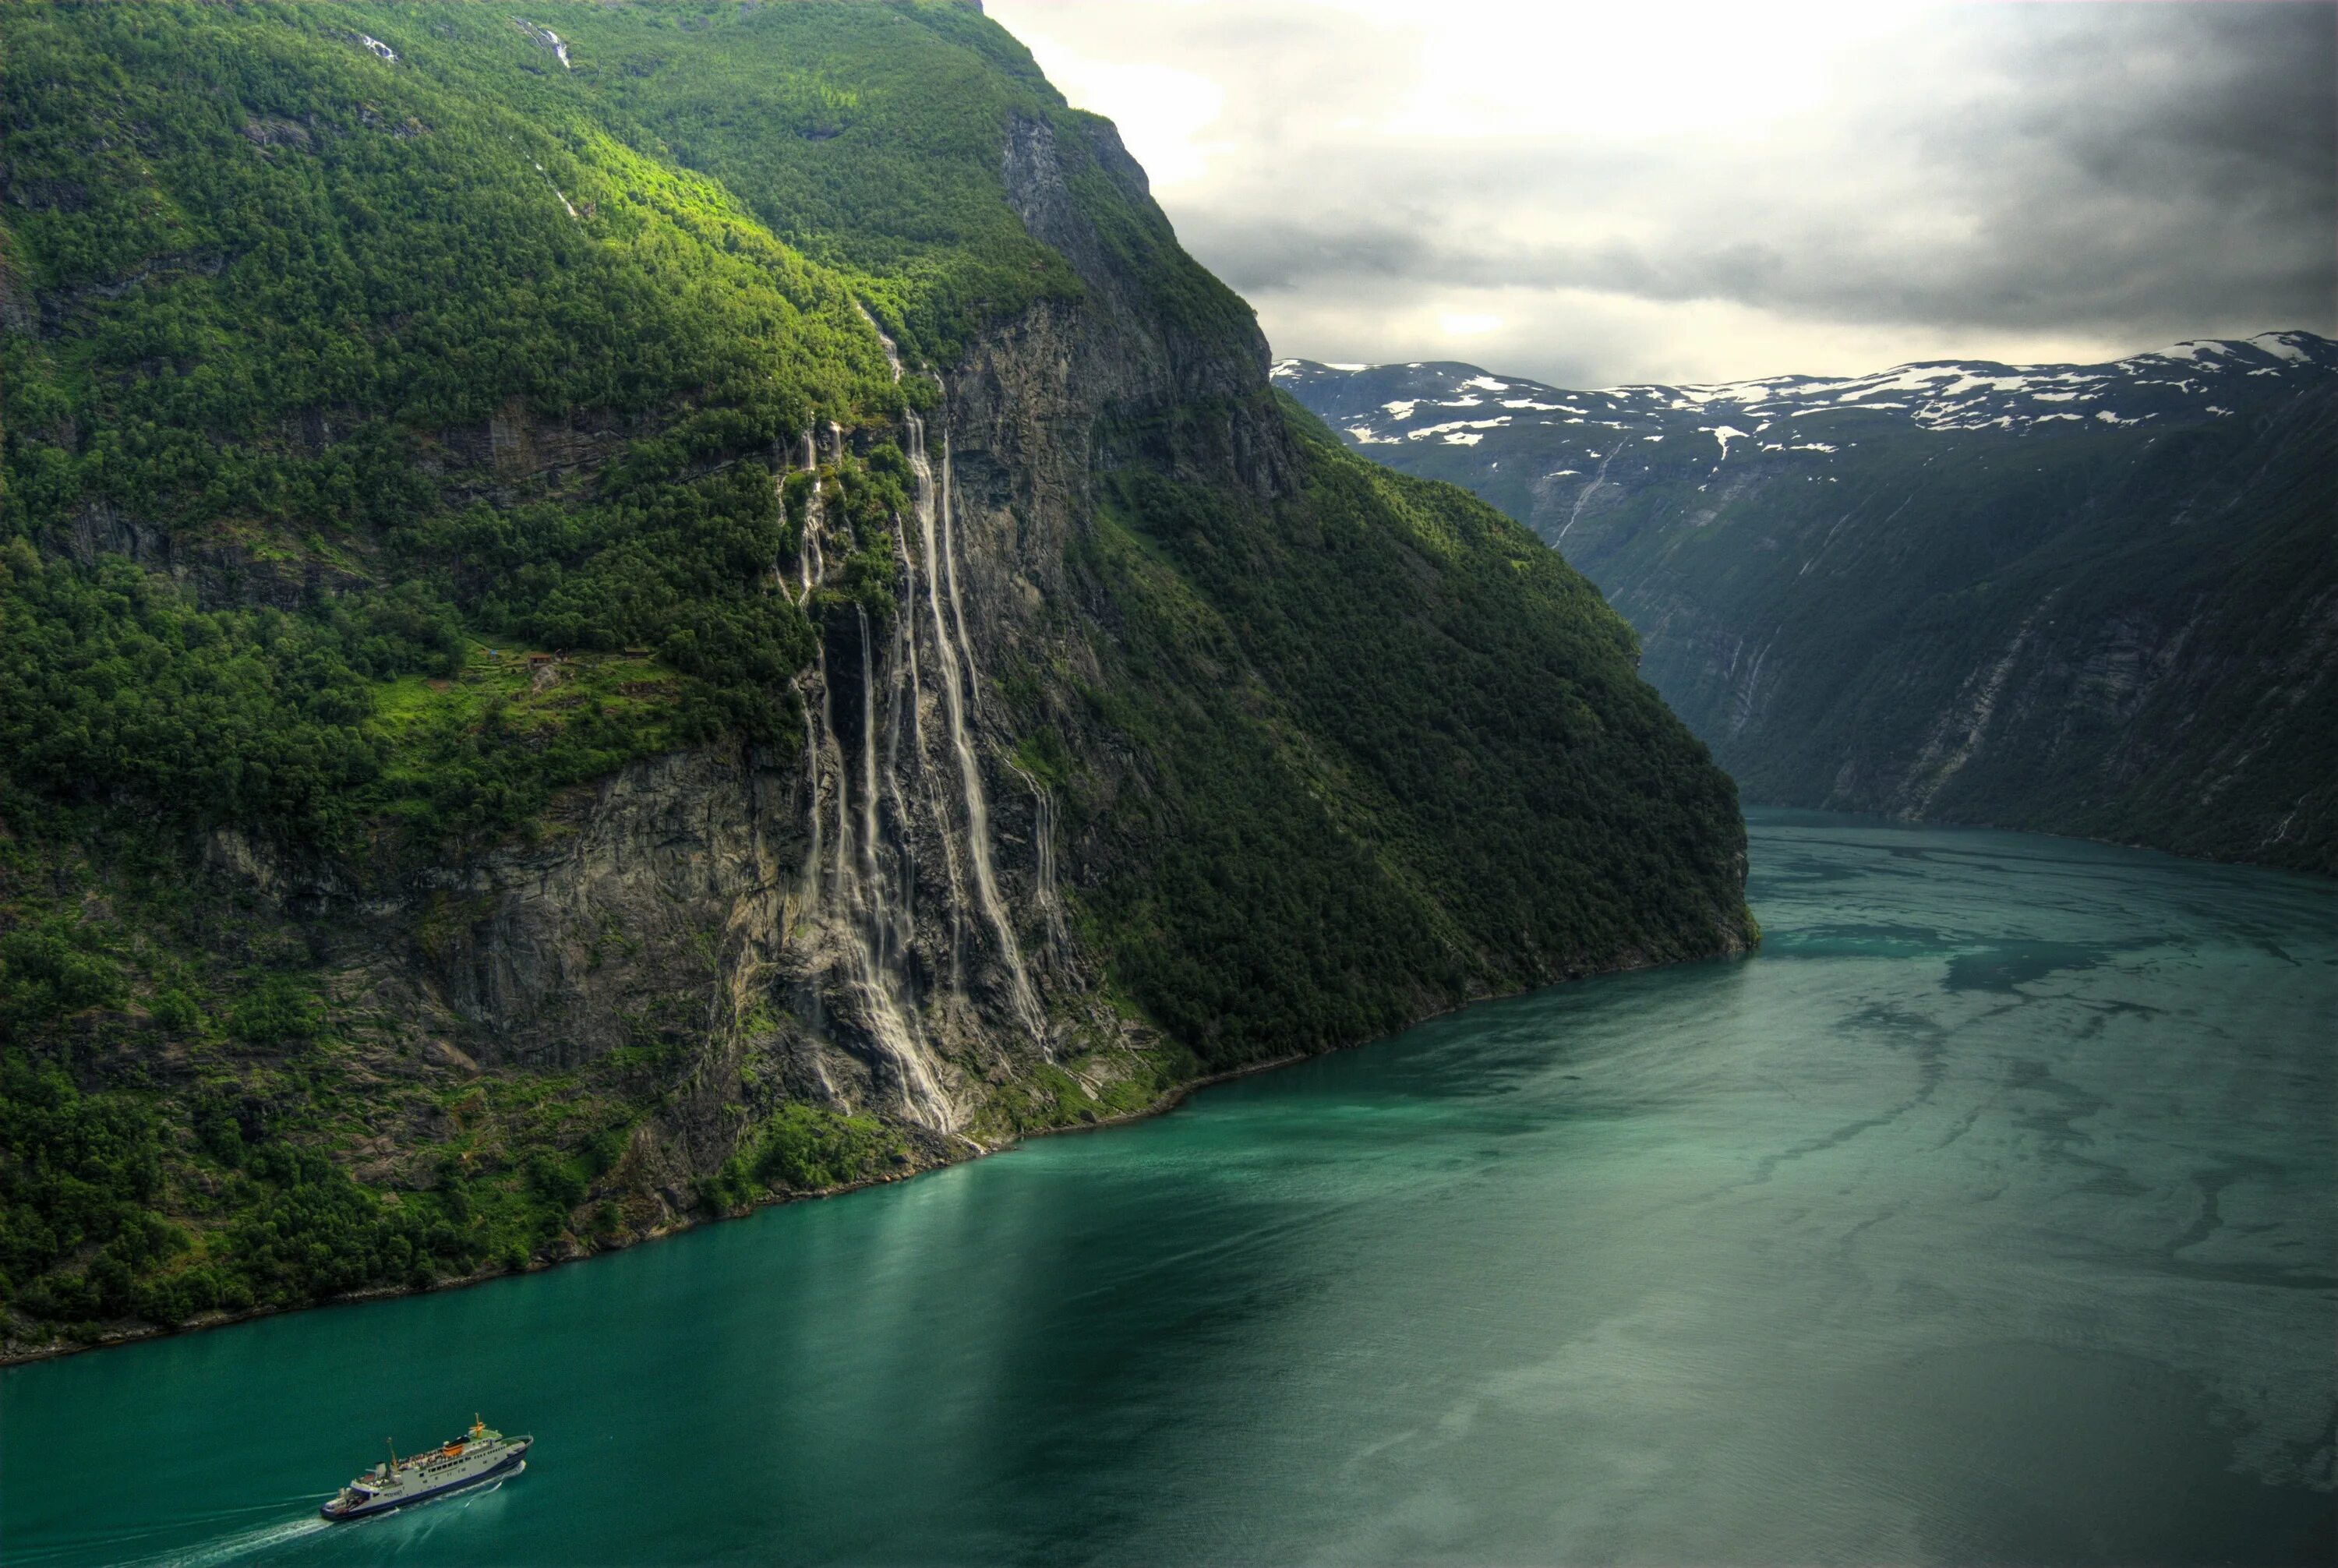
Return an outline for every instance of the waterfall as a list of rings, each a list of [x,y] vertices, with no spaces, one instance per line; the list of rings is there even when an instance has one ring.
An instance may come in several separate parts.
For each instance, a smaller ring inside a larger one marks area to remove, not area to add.
[[[967,635],[955,565],[953,515],[952,454],[948,432],[944,432],[939,505],[942,550],[942,569],[946,575],[952,618],[969,681],[969,693],[977,716],[981,713],[982,697],[977,667]]]
[[[830,873],[845,978],[857,1000],[872,1041],[898,1072],[905,1115],[944,1131],[954,1131],[957,1112],[934,1080],[928,1064],[929,1054],[906,995],[905,975],[899,962],[888,962],[885,884],[876,855],[876,814],[874,809],[872,668],[865,662],[862,671],[864,777],[863,832],[856,835],[848,802],[850,777],[830,715],[821,770],[833,776],[836,824]],[[823,683],[827,678],[824,647],[820,662]],[[864,617],[862,644],[865,660],[869,649]],[[830,706],[823,691],[823,710]]]
[[[857,768],[850,754],[854,717],[831,691],[852,656],[840,620],[833,651],[824,626],[803,686],[807,856],[790,940],[801,955],[801,1010],[818,1034],[830,1016],[851,1021],[899,1088],[904,1115],[943,1132],[957,1132],[958,1110],[936,1080],[941,1068],[927,1027],[947,1027],[964,1009],[922,1012],[917,996],[921,953],[938,969],[938,942],[918,946],[916,848],[928,822],[939,844],[949,915],[948,987],[962,999],[968,936],[987,926],[1005,973],[1008,1003],[1017,1021],[1050,1056],[1046,1019],[999,889],[981,766],[966,714],[981,704],[980,682],[958,579],[950,456],[945,440],[938,485],[919,416],[904,411],[921,556],[897,519],[894,542],[901,591],[899,626],[880,638],[863,607],[855,605],[860,680]],[[794,592],[810,612],[825,580],[826,533],[849,526],[816,489],[802,532]],[[1051,954],[1066,947],[1055,886],[1055,800],[1033,781],[1039,859],[1038,893]],[[806,470],[843,458],[845,432],[830,421],[802,433],[797,444]],[[938,719],[948,734],[928,733],[924,681],[928,660],[938,661]],[[870,318],[897,382],[902,374],[896,348]]]
[[[816,651],[811,680],[817,692],[807,693],[808,736],[814,749],[808,760],[811,801],[809,829],[811,862],[816,878],[824,867],[828,883],[825,897],[833,905],[843,908],[844,877],[854,853],[845,798],[847,782],[840,743],[837,737],[825,635],[815,622]],[[833,804],[835,830],[832,840],[827,836],[822,805]],[[832,842],[835,853],[831,862],[821,852]]]
[[[824,579],[824,563],[818,530],[813,521],[808,518],[805,527],[805,543],[800,554],[802,595],[799,603],[800,608],[808,608],[811,593],[820,586]]]
[[[896,343],[883,329],[865,304],[855,299],[853,306],[878,338],[894,384],[899,384],[903,374],[902,366]]]
[[[819,500],[815,487],[799,544],[799,593],[797,602],[800,608],[808,607],[811,593],[820,585],[824,571],[817,520]],[[811,431],[808,428],[802,432],[800,442],[801,466],[805,472],[817,475],[817,463]],[[775,484],[783,493],[784,475],[775,478]]]
[[[948,982],[953,992],[963,991],[964,915],[967,903],[966,878],[938,783],[927,763],[921,676],[917,650],[915,610],[918,599],[917,564],[904,540],[896,535],[897,558],[904,575],[899,662],[908,687],[906,706],[910,733],[910,751],[930,819],[938,829],[948,887],[951,934]],[[897,772],[892,781],[897,810],[908,818]],[[892,718],[897,740],[902,712],[898,706]]]
[[[823,628],[817,661],[821,694],[821,722],[826,751],[821,766],[834,779],[831,792],[835,821],[834,851],[830,873],[830,888],[840,907],[854,912],[860,904],[855,842],[849,808],[850,779],[834,717],[831,683]]]
[[[987,808],[978,764],[965,720],[967,678],[974,671],[970,647],[965,643],[962,617],[957,642],[946,625],[941,604],[941,578],[948,578],[954,613],[957,608],[954,564],[948,559],[948,544],[936,539],[937,490],[925,446],[923,421],[912,411],[905,411],[909,440],[909,456],[915,482],[915,501],[927,562],[927,599],[943,676],[944,712],[948,723],[950,746],[958,760],[968,826],[967,848],[977,905],[997,937],[1001,958],[1009,974],[1011,1001],[1019,1018],[1044,1049],[1046,1044],[1046,1023],[1023,960],[1020,946],[998,894],[991,854]],[[938,509],[946,520],[949,502],[945,486]],[[960,666],[959,648],[966,647],[967,663]]]
[[[820,811],[820,744],[812,714],[812,704],[805,700],[801,704],[804,716],[804,752],[809,805],[807,827],[808,849],[801,881],[801,902],[806,917],[816,916],[820,906],[820,868],[822,859],[823,838]]]
[[[821,766],[824,742],[810,693],[800,692],[804,717],[808,853],[804,867],[803,897],[807,914],[816,914],[820,905],[820,879],[824,838],[821,810]],[[812,594],[821,584],[825,573],[820,547],[820,499],[815,491],[808,508],[800,545],[800,578],[802,587],[801,606],[808,608]],[[824,650],[819,668],[819,710],[824,715],[828,704]],[[810,456],[810,434],[806,431],[803,446],[808,459]]]
[[[894,541],[897,569],[904,579],[904,610],[897,616],[897,635],[893,663],[894,701],[889,710],[888,730],[888,783],[898,814],[907,814],[899,776],[902,732],[905,713],[910,727],[912,756],[923,759],[922,727],[918,710],[921,696],[914,635],[915,572],[911,559],[897,525]]]
[[[896,558],[904,586],[893,667],[894,693],[889,720],[886,787],[897,821],[911,820],[911,803],[901,779],[900,755],[905,715],[909,732],[910,759],[929,818],[938,827],[948,897],[950,932],[949,986],[954,993],[963,990],[965,878],[940,793],[928,765],[923,720],[923,693],[916,633],[917,575],[915,561],[898,529],[895,539]],[[916,868],[907,839],[897,846],[900,859],[905,948],[913,917],[910,906],[916,885]]]
[[[1626,441],[1612,448],[1602,460],[1594,478],[1577,494],[1567,521],[1553,542],[1554,549],[1560,544],[1577,520],[1593,495],[1604,485],[1606,471]]]
[[[862,883],[866,887],[876,958],[880,966],[886,962],[886,949],[893,935],[887,911],[886,885],[879,862],[878,779],[874,684],[876,673],[865,608],[856,603],[861,664],[861,739],[862,786],[860,846]]]
[[[826,634],[822,630],[810,677],[820,690],[804,695],[807,808],[807,853],[801,901],[805,920],[816,928],[804,936],[818,965],[841,981],[877,1053],[892,1067],[900,1093],[902,1113],[910,1120],[946,1132],[956,1131],[957,1111],[934,1077],[930,1054],[909,997],[905,962],[914,932],[902,929],[907,900],[897,906],[883,860],[878,803],[876,663],[865,611],[858,605],[861,688],[860,808],[857,825],[850,799],[853,781],[837,725]],[[816,496],[805,528],[807,595],[820,585],[824,570],[819,545],[826,505]]]
[[[933,1123],[948,1132],[957,1119],[927,1069],[928,1054],[914,1014],[905,996],[905,974],[900,959],[887,954],[895,936],[888,910],[887,880],[879,858],[878,779],[876,762],[875,667],[865,611],[856,604],[860,650],[862,798],[857,862],[850,873],[854,848],[848,834],[840,833],[838,864],[859,928],[848,948],[853,980],[881,1045],[903,1071],[905,1110],[912,1101],[929,1112],[940,1112]],[[843,789],[839,789],[839,817],[844,821]]]
[[[1056,843],[1057,807],[1051,790],[1036,777],[1010,761],[1008,765],[1031,790],[1034,801],[1034,840],[1036,865],[1036,899],[1045,922],[1050,957],[1059,963],[1069,954],[1070,943],[1058,892]]]

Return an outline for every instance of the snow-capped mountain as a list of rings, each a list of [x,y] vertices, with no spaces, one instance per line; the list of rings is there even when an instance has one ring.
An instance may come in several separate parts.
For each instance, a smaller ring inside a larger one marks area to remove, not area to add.
[[[1716,465],[1736,452],[1828,451],[1840,445],[1810,437],[1911,426],[1928,430],[2037,430],[2056,426],[2138,426],[2156,419],[2235,418],[2249,406],[2286,398],[2302,384],[2338,373],[2338,343],[2304,331],[2264,333],[2246,341],[2194,340],[2104,365],[2013,367],[1988,362],[1926,361],[1848,379],[1794,375],[1708,386],[1642,385],[1588,391],[1565,390],[1450,361],[1348,367],[1286,358],[1272,368],[1274,381],[1361,446],[1426,442],[1474,447],[1498,432],[1538,431],[1576,446],[1596,462],[1600,448],[1644,439],[1710,443]]]
[[[2134,838],[2178,849],[2338,870],[2338,776],[2322,740],[2338,731],[2338,342],[2288,330],[2239,341],[2197,340],[2094,367],[1930,361],[1852,377],[1783,376],[1721,385],[1567,390],[1454,362],[1346,367],[1285,358],[1273,381],[1375,460],[1470,489],[1559,546],[1641,632],[1645,674],[1738,777],[1749,799]]]

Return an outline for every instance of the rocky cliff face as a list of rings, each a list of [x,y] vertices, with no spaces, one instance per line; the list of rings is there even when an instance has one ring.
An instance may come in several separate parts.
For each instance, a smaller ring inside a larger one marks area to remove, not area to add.
[[[1052,125],[1024,120],[1012,128],[1003,168],[1009,193],[1033,233],[1076,260],[1089,299],[1041,306],[982,338],[960,364],[938,370],[939,405],[850,441],[898,441],[915,475],[912,514],[897,519],[896,615],[881,625],[855,605],[827,615],[816,661],[799,681],[801,750],[722,746],[642,761],[563,800],[540,836],[418,874],[391,896],[359,899],[324,868],[274,862],[223,834],[213,859],[294,912],[355,916],[335,990],[351,1008],[386,1020],[376,1048],[442,1074],[576,1067],[644,1038],[666,1039],[695,1058],[663,1135],[643,1138],[667,1220],[692,1208],[696,1182],[732,1155],[749,1125],[791,1099],[874,1114],[909,1132],[913,1163],[964,1154],[1031,1123],[993,1103],[995,1088],[1058,1066],[1095,1096],[1134,1073],[1145,1098],[1157,1092],[1152,1063],[1131,1052],[1154,1040],[1099,995],[1103,958],[1072,934],[1065,897],[1087,868],[1083,846],[1066,838],[1050,785],[1017,765],[995,688],[1000,669],[1063,667],[1075,681],[1103,681],[1080,620],[1092,612],[1064,564],[1104,466],[1154,460],[1222,485],[1272,491],[1292,485],[1296,456],[1264,383],[1265,345],[1256,333],[1204,339],[1163,321],[1142,280],[1117,268],[1068,193]],[[852,542],[850,526],[817,498],[799,550],[771,569],[805,607]],[[1084,152],[1143,200],[1143,179],[1106,125],[1095,122]],[[849,438],[835,427],[804,433],[775,473],[816,473]],[[1122,781],[1108,754],[1094,758],[1104,810]]]
[[[1645,673],[1756,800],[2099,836],[2223,858],[2338,871],[2338,805],[2328,770],[2338,532],[2328,456],[2338,440],[2338,348],[2308,333],[2280,333],[2244,342],[2195,343],[2102,367],[1921,365],[1835,382],[1792,376],[1727,387],[1564,391],[1451,365],[1349,371],[1285,361],[1276,377],[1375,457],[1470,485],[1534,526],[1597,582],[1643,637]]]

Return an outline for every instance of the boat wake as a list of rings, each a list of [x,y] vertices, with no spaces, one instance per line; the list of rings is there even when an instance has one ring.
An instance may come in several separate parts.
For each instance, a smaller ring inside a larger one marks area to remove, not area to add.
[[[403,1515],[439,1513],[418,1504],[340,1524],[315,1516],[258,1524],[221,1538],[176,1547],[146,1556],[120,1558],[121,1568],[215,1568],[288,1548],[301,1541],[336,1529],[345,1532],[385,1524]],[[445,1504],[452,1511],[499,1491],[505,1484],[526,1471],[524,1460],[508,1472],[456,1492],[424,1500],[424,1504]]]
[[[275,1522],[253,1527],[220,1539],[176,1548],[158,1554],[126,1561],[123,1568],[213,1568],[258,1553],[279,1549],[331,1528],[330,1524],[319,1517]]]

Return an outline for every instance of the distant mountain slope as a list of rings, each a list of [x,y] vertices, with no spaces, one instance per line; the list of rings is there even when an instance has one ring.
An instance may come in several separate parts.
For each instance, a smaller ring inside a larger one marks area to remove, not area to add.
[[[1749,799],[2106,837],[2220,858],[2338,872],[2338,345],[2307,332],[2278,332],[2243,341],[2194,342],[2097,367],[1917,364],[1852,379],[1789,376],[1722,386],[1567,391],[1450,362],[1356,368],[1281,360],[1272,378],[1366,454],[1405,471],[1459,482],[1528,524],[1597,583],[1643,636],[1644,672],[1735,775]]]

